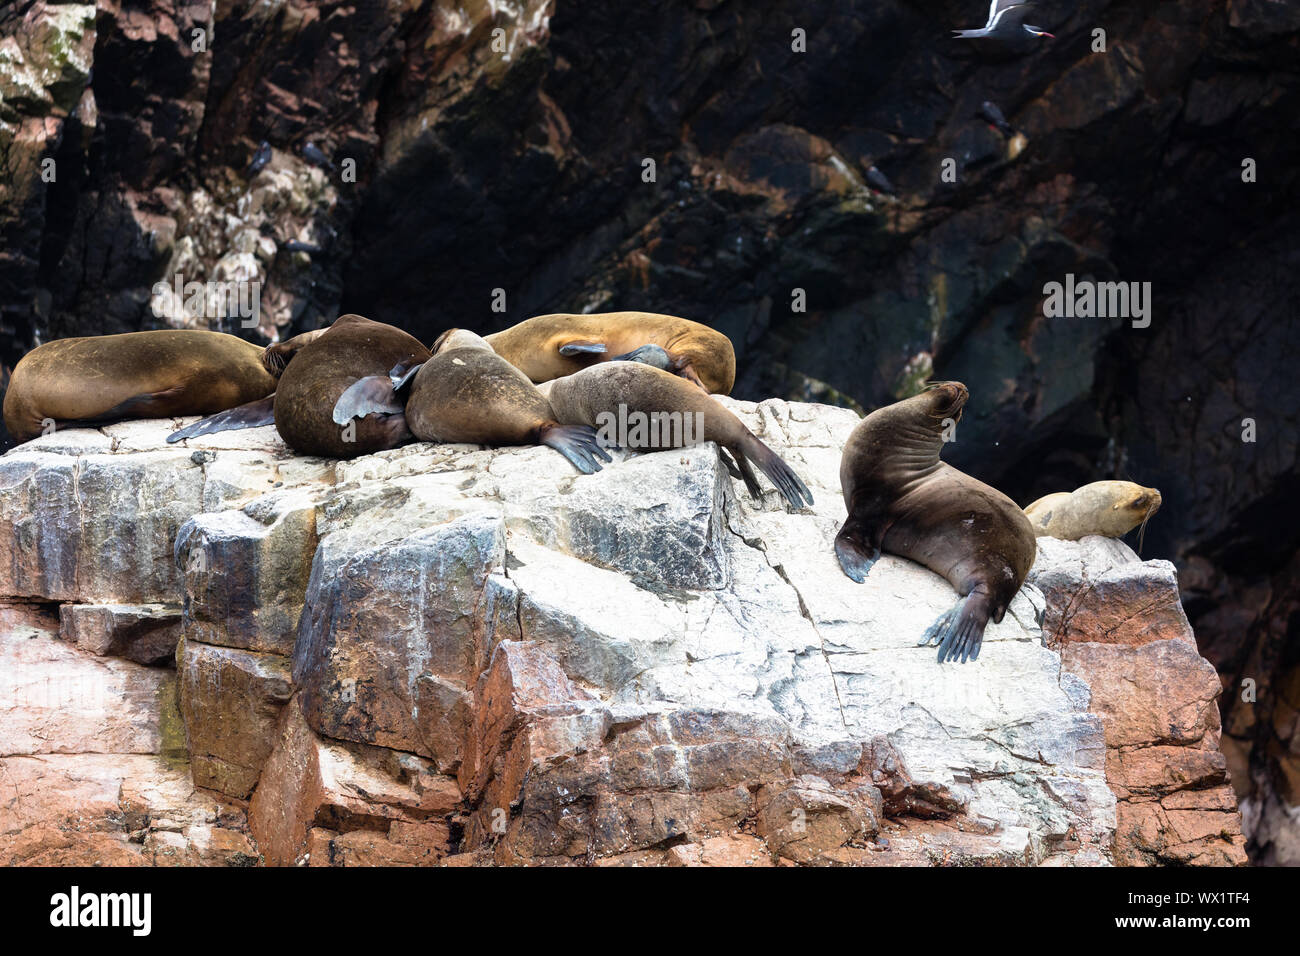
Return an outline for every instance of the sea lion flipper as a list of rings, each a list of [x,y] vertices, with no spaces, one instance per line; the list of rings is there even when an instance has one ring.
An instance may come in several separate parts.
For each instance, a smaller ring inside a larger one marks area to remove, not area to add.
[[[274,424],[274,401],[276,396],[272,395],[235,407],[202,419],[169,435],[166,440],[170,443],[222,431],[256,427]]]
[[[731,455],[725,448],[719,445],[719,458],[731,477],[738,480],[742,480],[743,476]]]
[[[667,351],[659,345],[648,344],[614,357],[609,361],[626,361],[644,364],[666,371],[673,371],[673,361]]]
[[[567,343],[559,348],[560,354],[564,356],[569,357],[580,354],[598,354],[607,352],[605,344],[599,342],[578,341]]]
[[[413,379],[425,363],[412,364],[407,362],[400,362],[390,370],[389,375],[394,393],[401,392]]]
[[[68,423],[65,427],[73,427],[102,425],[133,418],[153,417],[151,413],[156,411],[154,403],[164,402],[182,394],[186,390],[182,384],[154,391],[134,395],[93,417]]]
[[[813,504],[813,497],[807,487],[784,460],[754,436],[750,435],[744,453],[732,449],[746,486],[754,500],[761,501],[761,492],[746,457],[753,457],[754,462],[773,483],[792,508],[799,509]]]
[[[975,590],[959,600],[953,607],[938,618],[923,635],[919,645],[938,643],[938,661],[942,663],[948,660],[964,663],[978,658],[982,645],[982,638],[989,619],[990,604],[987,595]]]
[[[563,455],[583,474],[592,474],[602,469],[597,457],[609,463],[612,459],[599,443],[595,429],[584,425],[548,425],[541,428],[538,433],[538,443],[552,447]]]
[[[371,414],[400,414],[404,412],[404,404],[397,398],[392,380],[385,374],[360,378],[347,388],[336,402],[332,414],[332,419],[336,425],[345,425],[354,418],[363,418]]]
[[[857,583],[863,583],[874,564],[880,558],[880,550],[875,548],[868,550],[842,530],[835,539],[835,551],[842,569],[847,576]]]

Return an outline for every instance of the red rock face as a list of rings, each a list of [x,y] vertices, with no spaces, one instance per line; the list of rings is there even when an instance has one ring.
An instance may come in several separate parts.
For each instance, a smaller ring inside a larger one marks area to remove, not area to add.
[[[1246,862],[1244,837],[1225,757],[1220,751],[1219,679],[1212,665],[1201,656],[1179,601],[1173,568],[1165,562],[1137,563],[1117,545],[1097,537],[1069,543],[1040,538],[1040,546],[1065,555],[1080,555],[1090,551],[1108,553],[1110,557],[1077,572],[1068,558],[1046,573],[1033,576],[1049,601],[1044,630],[1049,642],[1060,649],[1063,670],[1084,679],[1090,691],[1089,709],[1102,716],[1107,749],[1106,776],[1118,799],[1114,857],[1117,865],[1240,865]]]

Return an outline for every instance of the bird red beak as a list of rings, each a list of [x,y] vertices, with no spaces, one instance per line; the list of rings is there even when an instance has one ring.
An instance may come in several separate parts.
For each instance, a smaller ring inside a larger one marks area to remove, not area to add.
[[[1055,38],[1054,34],[1049,33],[1045,31],[1041,35],[1051,38]]]

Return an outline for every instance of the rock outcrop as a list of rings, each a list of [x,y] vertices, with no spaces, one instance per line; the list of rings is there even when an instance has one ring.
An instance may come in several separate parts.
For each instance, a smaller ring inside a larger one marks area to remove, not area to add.
[[[1300,291],[1300,174],[1290,132],[1300,105],[1300,11],[1278,0],[1041,3],[1039,23],[1056,36],[1019,60],[981,62],[947,31],[981,16],[972,0],[772,0],[759,11],[739,0],[630,5],[624,0],[538,0],[477,4],[225,0],[219,3],[18,0],[0,5],[0,375],[40,341],[169,325],[219,327],[261,341],[319,326],[348,310],[400,325],[427,342],[451,324],[488,332],[539,312],[638,308],[687,315],[726,331],[738,349],[737,397],[812,400],[864,409],[888,402],[928,375],[964,380],[974,395],[953,462],[1023,501],[1109,477],[1160,487],[1166,505],[1147,530],[1147,552],[1177,562],[1186,610],[1222,682],[1227,743],[1259,859],[1300,860],[1295,724],[1300,534],[1296,495],[1300,347],[1290,329]],[[1149,328],[1118,319],[1047,317],[1043,285],[1066,277],[1151,284]],[[173,287],[183,281],[259,283],[257,314],[183,310]],[[1006,138],[977,115],[984,100],[995,102],[1018,133]],[[250,175],[249,162],[263,141],[273,148],[269,164]],[[334,168],[303,156],[312,142]],[[882,194],[874,167],[898,187]]]
[[[14,693],[5,703],[4,772],[24,784],[2,809],[0,859],[293,864],[1048,864],[1241,864],[1244,839],[1218,741],[1217,680],[1195,648],[1168,563],[1140,561],[1118,541],[1043,542],[1035,572],[972,666],[942,666],[915,639],[956,597],[939,576],[887,555],[860,586],[841,574],[830,546],[844,513],[837,480],[840,449],[857,416],[832,406],[723,400],[808,481],[816,506],[789,514],[771,488],[757,504],[726,474],[713,445],[617,459],[596,475],[580,476],[551,449],[417,444],[340,463],[292,456],[269,427],[165,445],[170,422],[142,422],[44,436],[0,458],[0,541],[5,542],[7,621],[0,639]],[[30,692],[44,680],[60,685],[95,674],[92,702],[69,707]],[[56,772],[99,794],[83,808],[36,789]],[[173,670],[155,650],[179,631]],[[76,832],[96,834],[81,856]]]

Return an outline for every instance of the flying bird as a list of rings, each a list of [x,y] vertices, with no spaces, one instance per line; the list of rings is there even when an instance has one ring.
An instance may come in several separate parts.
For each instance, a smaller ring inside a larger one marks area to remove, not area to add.
[[[1024,22],[1030,11],[1030,3],[1025,0],[991,0],[987,23],[980,29],[954,30],[954,38],[992,41],[998,44],[1014,44],[1029,37],[1047,37],[1054,38],[1054,35],[1037,27]]]

